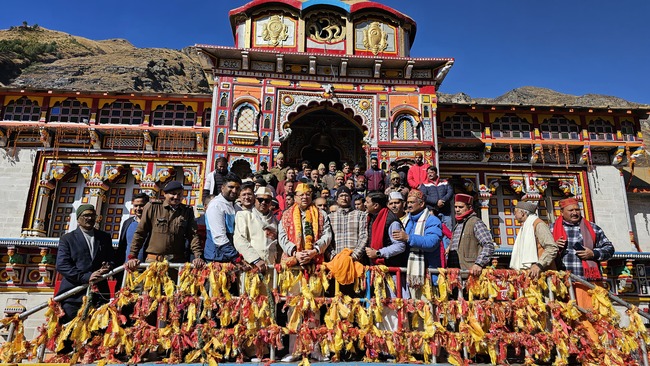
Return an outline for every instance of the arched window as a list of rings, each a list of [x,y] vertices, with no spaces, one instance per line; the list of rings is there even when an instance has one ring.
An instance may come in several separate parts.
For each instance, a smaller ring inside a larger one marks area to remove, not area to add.
[[[253,106],[248,103],[244,103],[239,106],[233,111],[233,122],[232,129],[233,129],[239,132],[256,132],[256,119],[257,115],[256,110]]]
[[[544,120],[540,125],[541,134],[543,139],[579,139],[579,126],[573,121],[571,121],[562,116],[555,116]]]
[[[225,142],[225,137],[224,133],[220,132],[217,137],[217,143],[220,144],[224,144]]]
[[[446,118],[442,125],[442,134],[444,137],[457,138],[464,138],[473,137],[482,138],[482,127],[480,122],[475,118],[463,113],[459,113]]]
[[[226,124],[226,114],[225,112],[221,112],[218,119],[218,125],[221,126],[225,126]]]
[[[221,94],[220,105],[222,107],[227,107],[228,105],[228,93],[223,93]]]
[[[99,112],[99,124],[113,124],[136,125],[142,124],[143,120],[143,112],[138,105],[133,104],[129,101],[122,101],[118,100],[110,104],[105,104],[103,108]]]
[[[267,110],[267,111],[272,109],[272,99],[271,97],[267,97],[265,103],[265,110]]]
[[[271,127],[271,122],[270,117],[271,116],[267,115],[264,120],[263,127],[265,129],[270,129]]]
[[[270,140],[268,135],[265,135],[262,139],[262,145],[265,146],[269,146],[270,144]]]
[[[386,106],[381,106],[380,109],[380,118],[381,118],[385,119],[387,115],[387,110]]]
[[[63,122],[84,123],[88,123],[90,118],[90,108],[84,103],[82,103],[75,99],[67,99],[64,101],[55,103],[54,107],[51,108],[49,114],[49,122]]]
[[[429,106],[424,106],[424,110],[423,115],[424,118],[429,118],[430,116],[429,110]]]
[[[3,120],[8,121],[39,121],[40,117],[41,109],[37,102],[32,101],[26,97],[22,97],[14,101],[11,101],[5,108],[4,113]]]
[[[413,140],[418,138],[417,131],[417,123],[412,115],[406,114],[401,114],[396,117],[393,123],[393,140]]]
[[[614,129],[612,125],[608,122],[600,118],[595,120],[590,121],[588,126],[589,138],[592,140],[614,140]]]
[[[203,114],[203,126],[208,127],[211,125],[211,115],[212,113],[211,108],[205,108]]]
[[[492,137],[519,138],[531,138],[531,127],[527,120],[514,115],[507,115],[497,118],[492,124]]]
[[[621,122],[621,134],[623,135],[623,139],[626,141],[635,141],[636,139],[634,124],[631,122],[626,120]]]
[[[190,127],[194,126],[196,118],[196,114],[191,107],[187,107],[181,103],[170,102],[162,106],[158,106],[153,113],[153,126],[173,126],[184,127],[182,126]]]

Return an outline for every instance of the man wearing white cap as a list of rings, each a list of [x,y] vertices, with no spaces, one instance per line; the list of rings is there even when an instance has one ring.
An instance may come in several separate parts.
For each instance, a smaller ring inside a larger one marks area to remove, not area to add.
[[[403,196],[400,192],[394,191],[388,195],[389,200],[387,205],[388,209],[394,213],[402,222],[404,224],[407,217],[405,210],[405,201]]]
[[[278,260],[277,246],[278,220],[271,210],[271,203],[273,196],[271,189],[268,187],[259,187],[255,193],[256,198],[254,208],[249,211],[238,211],[235,218],[234,246],[246,262],[256,266],[262,273],[266,272],[268,266],[273,266]]]
[[[518,270],[529,270],[529,276],[533,279],[537,279],[542,271],[549,269],[555,269],[555,259],[558,253],[558,247],[547,224],[536,215],[537,205],[531,202],[520,201],[516,204],[515,211],[515,218],[522,226],[517,235],[511,255],[510,268]]]

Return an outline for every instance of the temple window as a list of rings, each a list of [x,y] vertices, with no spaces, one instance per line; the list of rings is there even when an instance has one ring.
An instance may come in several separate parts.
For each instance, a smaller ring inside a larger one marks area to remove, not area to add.
[[[625,141],[634,141],[636,140],[634,124],[631,122],[626,120],[621,122],[621,133]]]
[[[233,129],[240,132],[256,132],[256,110],[251,104],[247,103],[243,103],[234,110],[233,114],[234,116],[232,128]]]
[[[511,138],[531,138],[531,127],[527,120],[514,115],[507,115],[497,118],[492,124],[492,136],[496,138],[498,137]]]
[[[220,132],[217,136],[217,144],[224,144],[225,142],[225,137],[224,133]]]
[[[113,124],[136,125],[142,124],[143,120],[143,112],[139,106],[128,101],[121,101],[117,100],[110,104],[105,104],[103,108],[99,112],[99,124]]]
[[[218,125],[221,126],[225,126],[226,124],[226,114],[225,112],[221,112],[218,119]]]
[[[601,119],[596,119],[598,120],[593,120],[589,123],[588,127],[589,137],[592,140],[615,140],[615,135],[613,126],[608,122]]]
[[[57,191],[54,199],[50,225],[49,226],[49,237],[60,237],[70,230],[70,223],[74,209],[74,203],[82,198],[85,182],[80,172],[65,181],[62,180],[57,183]]]
[[[555,116],[544,120],[540,125],[540,129],[543,139],[579,139],[579,126],[574,122],[569,120],[562,116]]]
[[[183,126],[190,127],[195,125],[196,114],[191,107],[187,107],[181,103],[173,103],[171,102],[164,105],[158,106],[153,113],[153,126],[174,126],[183,127]]]
[[[385,119],[387,115],[387,110],[386,106],[381,106],[380,109],[380,118]]]
[[[265,146],[269,146],[270,144],[270,140],[268,135],[265,135],[262,139],[262,145]]]
[[[203,126],[205,127],[209,127],[211,124],[211,118],[212,112],[211,108],[205,108],[203,112]]]
[[[459,113],[446,118],[442,125],[442,134],[444,137],[459,138],[471,137],[482,138],[482,128],[481,124],[477,119],[463,113]]]
[[[228,103],[228,93],[223,93],[221,94],[220,103],[220,107],[227,107]]]
[[[5,108],[3,118],[3,120],[8,121],[39,121],[41,109],[37,102],[33,102],[26,97],[22,97],[14,101],[11,101]]]
[[[265,110],[272,110],[272,99],[271,97],[267,97],[265,103]]]
[[[75,99],[66,99],[65,101],[56,103],[49,111],[49,122],[59,122],[88,123],[90,116],[90,108],[84,103],[82,103]]]
[[[428,106],[424,106],[423,111],[423,117],[425,118],[429,118],[430,116],[429,108]]]
[[[414,118],[409,114],[401,114],[396,117],[393,123],[393,140],[413,140],[418,138],[418,125]]]
[[[264,120],[263,127],[265,129],[270,129],[271,127],[271,122],[270,117],[271,116],[267,115]]]

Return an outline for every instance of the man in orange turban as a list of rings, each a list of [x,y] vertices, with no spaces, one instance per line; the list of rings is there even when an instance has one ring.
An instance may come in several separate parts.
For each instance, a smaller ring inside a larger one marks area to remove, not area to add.
[[[305,265],[311,263],[322,263],[323,254],[330,243],[332,236],[330,221],[326,213],[315,206],[312,202],[313,187],[305,183],[299,183],[295,189],[296,204],[289,208],[283,213],[278,235],[279,243],[283,250],[283,263],[291,266],[296,264]]]
[[[295,189],[296,203],[284,211],[278,230],[278,242],[284,252],[282,256],[282,263],[288,266],[316,264],[322,263],[324,253],[330,243],[332,236],[330,221],[326,213],[315,206],[312,202],[313,187],[305,183],[299,183]],[[294,362],[299,356],[295,351],[296,335],[291,335],[289,339],[289,354],[283,358],[281,362]],[[287,295],[298,295],[301,291],[301,286],[309,286],[304,277],[302,283],[298,284],[288,291]],[[317,346],[311,356],[320,361],[328,360],[327,355],[320,354],[320,350]],[[322,292],[309,288],[313,296],[321,296]],[[309,327],[317,326],[318,320]],[[314,319],[319,319],[319,314],[315,314]],[[293,309],[287,314],[291,318]]]

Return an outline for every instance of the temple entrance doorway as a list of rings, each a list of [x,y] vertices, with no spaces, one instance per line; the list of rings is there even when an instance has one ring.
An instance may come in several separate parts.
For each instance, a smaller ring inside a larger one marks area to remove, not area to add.
[[[314,169],[321,163],[327,167],[330,161],[337,161],[337,169],[341,170],[343,162],[358,163],[365,165],[365,154],[362,147],[363,133],[359,122],[345,112],[338,108],[326,104],[312,107],[294,117],[290,116],[289,127],[292,131],[289,137],[283,144],[281,148],[285,155],[288,164],[299,167],[302,160],[308,160]]]

